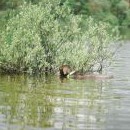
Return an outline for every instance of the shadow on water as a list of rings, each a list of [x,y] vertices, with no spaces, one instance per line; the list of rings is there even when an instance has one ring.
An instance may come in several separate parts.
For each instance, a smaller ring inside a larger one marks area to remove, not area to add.
[[[130,96],[130,79],[129,62],[130,53],[128,48],[130,48],[130,43],[124,45],[120,51],[117,59],[114,64],[110,69],[114,75],[115,79],[105,80],[83,80],[65,79],[61,81],[59,78],[53,75],[47,77],[43,75],[41,76],[33,76],[33,77],[25,75],[1,75],[0,78],[0,130],[122,130],[122,129],[126,130],[130,128],[130,102],[129,104]]]

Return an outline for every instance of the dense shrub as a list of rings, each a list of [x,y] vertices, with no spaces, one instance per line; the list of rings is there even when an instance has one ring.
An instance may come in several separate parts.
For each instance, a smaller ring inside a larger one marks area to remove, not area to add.
[[[128,0],[77,0],[68,0],[68,6],[70,6],[75,14],[82,14],[94,17],[96,20],[100,21],[104,21],[108,22],[113,26],[119,26],[121,34],[123,34],[129,32],[130,29],[128,27],[129,25],[128,17],[127,15],[130,10],[129,5],[130,5],[130,1]],[[62,0],[63,2],[67,0]],[[127,20],[128,22],[126,22]],[[130,35],[129,36],[130,38]]]
[[[18,13],[9,20],[5,31],[2,32],[2,40],[0,46],[0,65],[1,71],[5,71],[10,72],[14,71],[17,72],[21,72],[26,71],[30,73],[38,71],[42,71],[48,69],[56,69],[62,64],[67,64],[71,65],[75,69],[81,69],[84,71],[94,71],[95,66],[97,66],[96,71],[101,70],[100,68],[104,63],[104,61],[108,61],[111,57],[113,53],[109,48],[112,43],[118,39],[118,33],[116,33],[116,29],[112,29],[110,34],[111,27],[103,22],[96,23],[93,18],[89,17],[82,19],[82,16],[72,14],[71,11],[66,4],[60,5],[60,0],[53,0],[51,1],[45,0],[40,5],[25,4],[18,9]]]

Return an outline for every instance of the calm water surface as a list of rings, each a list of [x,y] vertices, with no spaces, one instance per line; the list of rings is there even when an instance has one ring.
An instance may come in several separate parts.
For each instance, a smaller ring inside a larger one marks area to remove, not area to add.
[[[114,75],[114,79],[104,81],[86,80],[75,80],[71,79],[65,80],[62,83],[59,78],[55,76],[51,76],[47,77],[43,76],[36,76],[34,77],[22,75],[11,75],[13,76],[1,75],[0,78],[0,130],[129,130],[130,128],[130,59],[130,42],[128,42],[120,49],[118,54],[117,59],[113,65],[110,69],[110,72]]]

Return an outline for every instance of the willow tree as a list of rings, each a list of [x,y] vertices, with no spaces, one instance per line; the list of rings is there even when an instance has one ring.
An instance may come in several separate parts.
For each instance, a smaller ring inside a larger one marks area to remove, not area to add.
[[[51,69],[55,70],[62,64],[69,64],[73,69],[87,71],[95,71],[94,68],[99,64],[101,64],[97,67],[96,71],[100,70],[99,67],[103,66],[104,62],[112,58],[113,51],[110,51],[110,47],[112,43],[118,40],[118,36],[117,29],[113,28],[113,30],[108,24],[101,22],[95,22],[94,18],[88,17],[84,18],[80,15],[74,15],[71,10],[65,2],[62,6],[60,0],[44,0],[44,2],[37,4],[39,5],[33,4],[25,4],[17,9],[17,13],[8,20],[5,31],[2,32],[2,40],[0,46],[0,65],[1,71],[10,72],[23,72],[25,71],[30,73],[35,72],[40,72]]]

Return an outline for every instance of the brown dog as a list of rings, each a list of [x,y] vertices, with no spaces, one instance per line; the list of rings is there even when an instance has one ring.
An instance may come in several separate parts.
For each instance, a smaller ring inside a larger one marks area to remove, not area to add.
[[[84,79],[90,79],[99,80],[110,79],[114,77],[110,75],[111,76],[107,75],[97,74],[89,73],[91,74],[87,73],[89,74],[85,73],[87,74],[83,74],[77,71],[72,71],[71,73],[71,69],[69,65],[62,65],[62,67],[61,65],[59,69],[60,73],[60,77],[63,78],[68,78],[66,77],[70,75],[71,76],[73,77],[71,78],[77,79],[81,79],[79,80]]]

